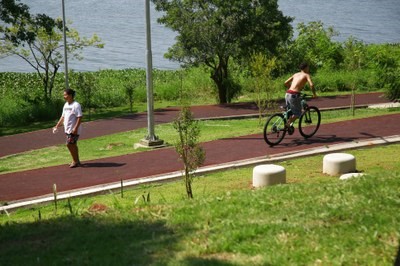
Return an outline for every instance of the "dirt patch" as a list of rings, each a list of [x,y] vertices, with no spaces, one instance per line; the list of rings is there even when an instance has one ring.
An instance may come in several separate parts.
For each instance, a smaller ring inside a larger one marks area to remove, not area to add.
[[[90,211],[88,212],[95,213],[102,213],[107,211],[108,209],[108,207],[107,206],[102,204],[95,203],[91,205],[88,210]]]

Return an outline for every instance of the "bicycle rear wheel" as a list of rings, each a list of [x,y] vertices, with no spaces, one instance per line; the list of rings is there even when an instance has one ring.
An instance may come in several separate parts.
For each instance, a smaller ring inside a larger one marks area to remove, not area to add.
[[[305,110],[300,117],[299,122],[299,131],[301,135],[305,138],[309,138],[313,136],[317,131],[319,128],[321,121],[321,116],[320,112],[318,108],[313,106],[309,106]]]
[[[276,113],[269,117],[264,127],[264,138],[265,142],[271,146],[273,146],[279,144],[283,139],[286,133],[285,122],[286,124],[283,114]]]

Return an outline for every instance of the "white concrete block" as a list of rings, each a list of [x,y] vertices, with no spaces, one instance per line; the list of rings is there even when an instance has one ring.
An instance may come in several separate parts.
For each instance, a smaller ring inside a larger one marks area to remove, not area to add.
[[[356,170],[356,160],[354,156],[350,154],[344,153],[331,153],[333,154],[328,154],[324,156],[323,161],[323,173],[330,175],[335,175],[348,173],[357,171]]]
[[[348,174],[344,174],[340,176],[340,180],[345,180],[357,177],[363,176],[365,174],[361,173],[346,173]]]
[[[282,184],[286,183],[286,171],[284,167],[277,165],[269,164],[265,164],[263,165],[259,165],[253,168],[253,186],[257,188],[260,187],[269,186],[277,184]]]

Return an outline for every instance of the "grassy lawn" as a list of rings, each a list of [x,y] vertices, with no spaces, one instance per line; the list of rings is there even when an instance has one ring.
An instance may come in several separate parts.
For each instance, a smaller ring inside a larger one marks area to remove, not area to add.
[[[138,143],[147,133],[147,128],[141,129],[79,141],[79,145],[81,160],[84,161],[121,155],[145,151],[142,149],[133,149],[134,143]],[[27,152],[8,156],[0,158],[0,175],[9,172],[21,171],[41,167],[60,165],[69,163],[70,156],[64,144],[51,147]],[[258,119],[242,119],[238,120],[223,120],[203,121],[199,122],[201,129],[201,137],[200,141],[204,142],[224,138],[241,136],[251,134],[257,134],[262,132],[263,125],[260,125]],[[349,110],[325,111],[322,115],[322,123],[328,123],[351,119],[368,117],[387,114],[395,112],[400,112],[400,108],[395,108],[391,109],[360,109],[356,111],[356,115],[354,118]],[[156,125],[155,131],[167,144],[173,144],[177,138],[177,134],[171,124]]]
[[[53,204],[22,209],[0,216],[0,265],[212,265],[393,265],[398,252],[400,236],[400,166],[397,156],[400,144],[346,151],[357,158],[357,170],[367,174],[363,177],[344,181],[322,174],[322,155],[276,163],[285,167],[287,174],[287,184],[254,190],[251,186],[252,167],[230,170],[197,177],[194,181],[194,200],[186,200],[183,182],[147,185],[126,190],[123,197],[119,192],[58,202],[58,208]]]

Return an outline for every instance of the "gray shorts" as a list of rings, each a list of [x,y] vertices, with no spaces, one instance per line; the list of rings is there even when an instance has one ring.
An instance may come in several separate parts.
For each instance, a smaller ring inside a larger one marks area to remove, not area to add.
[[[285,97],[286,105],[289,106],[293,114],[298,117],[300,116],[302,112],[301,99],[301,95],[299,94],[294,94],[286,93]]]
[[[76,144],[79,138],[79,135],[70,134],[66,134],[66,144]]]

